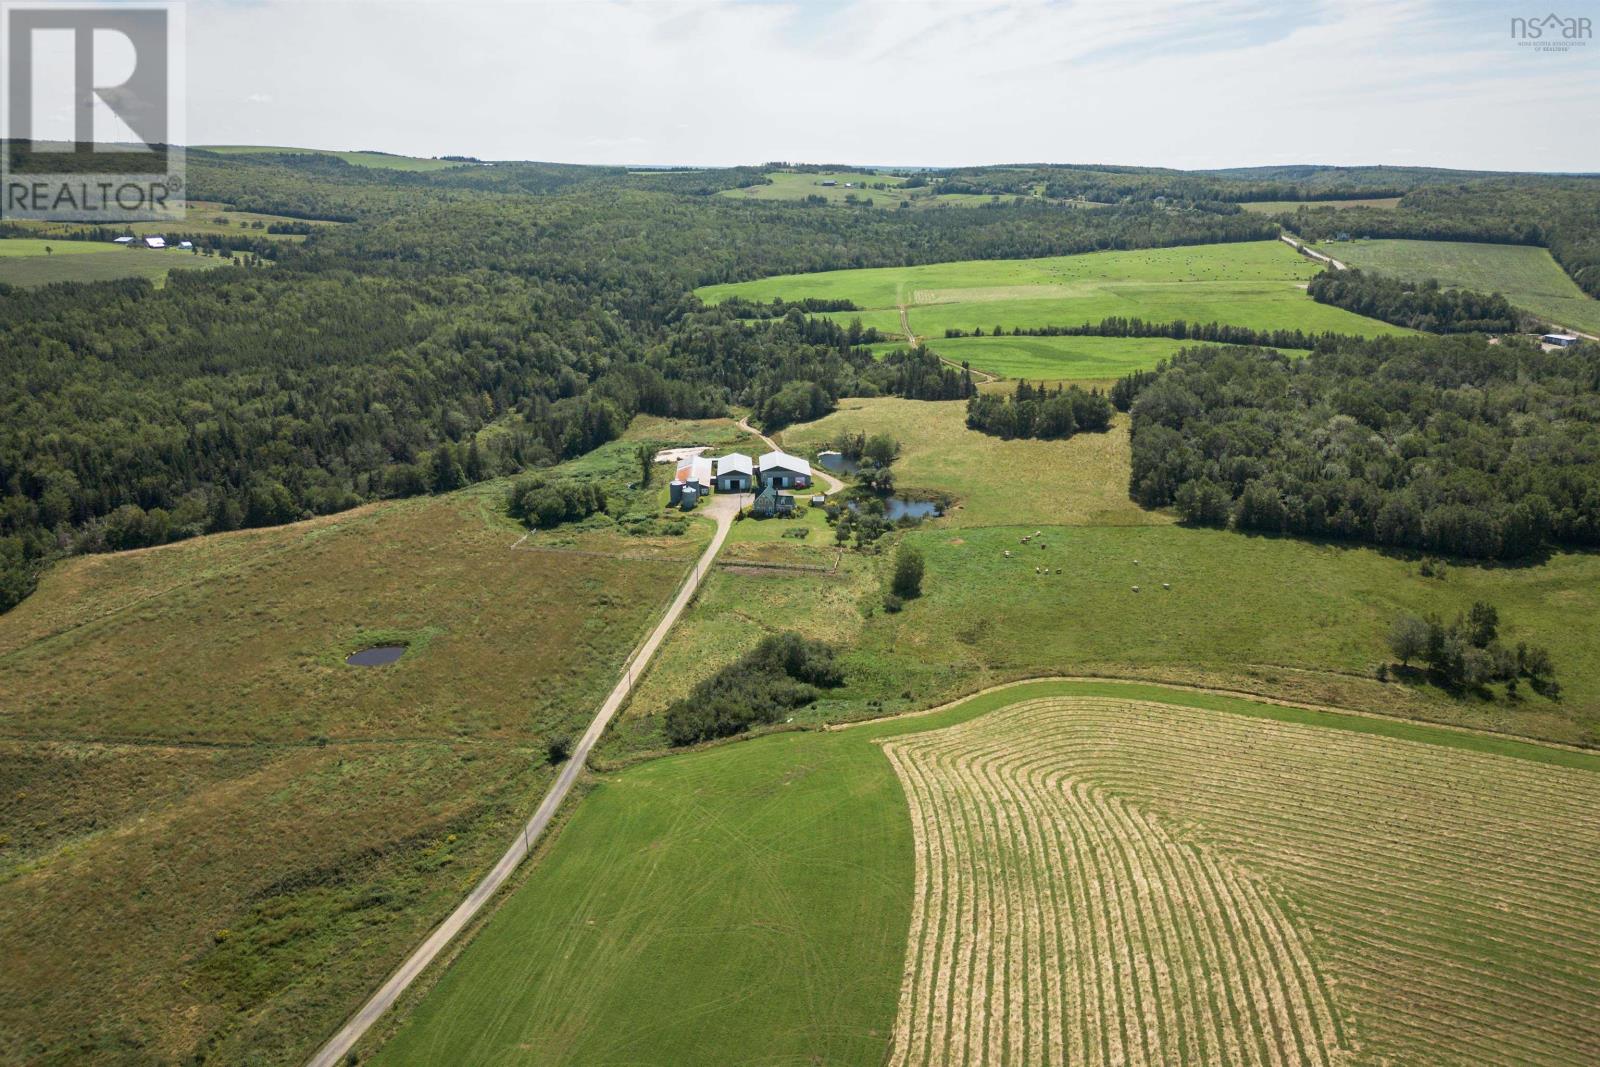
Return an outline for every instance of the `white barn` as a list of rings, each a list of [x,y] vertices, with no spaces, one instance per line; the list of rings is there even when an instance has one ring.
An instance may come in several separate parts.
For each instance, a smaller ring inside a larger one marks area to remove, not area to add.
[[[780,451],[773,451],[762,455],[759,465],[761,485],[774,485],[779,488],[805,488],[810,486],[812,477],[810,464],[805,460]]]
[[[733,453],[716,460],[715,488],[719,492],[743,492],[752,491],[755,485],[754,462],[750,456],[739,453]]]

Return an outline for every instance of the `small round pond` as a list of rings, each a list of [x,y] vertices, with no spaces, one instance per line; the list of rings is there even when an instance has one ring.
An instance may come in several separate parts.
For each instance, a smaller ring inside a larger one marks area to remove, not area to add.
[[[407,645],[382,645],[361,650],[349,656],[345,661],[348,665],[371,667],[390,664],[401,658],[407,650]]]
[[[825,469],[837,474],[853,475],[859,471],[859,462],[845,457],[841,452],[829,450],[817,453],[818,463]]]

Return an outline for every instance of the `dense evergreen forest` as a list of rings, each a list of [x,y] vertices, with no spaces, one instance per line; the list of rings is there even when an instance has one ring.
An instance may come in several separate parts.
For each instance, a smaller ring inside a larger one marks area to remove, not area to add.
[[[1254,531],[1334,538],[1478,559],[1521,559],[1551,546],[1600,547],[1600,345],[1547,353],[1521,337],[1490,346],[1481,336],[1470,336],[1386,338],[1348,343],[1295,361],[1270,350],[1208,347],[1184,350],[1157,372],[1130,376],[1112,393],[1119,406],[1131,407],[1133,423],[1132,493],[1147,507],[1175,505],[1188,522]]]
[[[291,244],[250,232],[215,242],[261,265],[174,273],[162,289],[138,280],[0,291],[0,611],[24,597],[40,564],[61,553],[149,545],[204,532],[279,523],[381,497],[449,489],[470,480],[539,469],[613,439],[636,413],[699,417],[746,405],[768,427],[821,415],[846,394],[958,399],[972,396],[971,376],[920,350],[872,360],[873,331],[808,316],[817,305],[703,308],[690,292],[697,285],[793,272],[1274,238],[1280,221],[1236,210],[1238,200],[1297,192],[1317,196],[1405,189],[1402,211],[1357,215],[1547,242],[1571,268],[1595,247],[1589,183],[1391,170],[1191,174],[1135,168],[1002,168],[921,177],[923,182],[1043,183],[1114,205],[1089,211],[1034,199],[990,209],[890,212],[711,196],[765,179],[756,168],[632,173],[616,168],[511,162],[418,172],[357,166],[327,155],[191,153],[188,175],[193,198],[304,220],[328,220]],[[1161,323],[1153,332],[1212,340],[1206,328]],[[1082,328],[1142,335],[1145,324],[1115,323]],[[1295,223],[1311,237],[1321,216],[1309,211]]]

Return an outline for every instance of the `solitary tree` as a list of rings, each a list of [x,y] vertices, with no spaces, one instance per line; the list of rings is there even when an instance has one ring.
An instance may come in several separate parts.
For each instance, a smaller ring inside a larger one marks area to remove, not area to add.
[[[1396,619],[1388,636],[1388,642],[1391,652],[1399,659],[1403,666],[1409,666],[1409,661],[1420,656],[1427,650],[1430,634],[1430,628],[1426,621],[1414,615],[1406,614]]]
[[[897,554],[891,588],[893,594],[903,599],[913,599],[920,596],[925,567],[923,556],[919,550],[909,545],[901,544]]]

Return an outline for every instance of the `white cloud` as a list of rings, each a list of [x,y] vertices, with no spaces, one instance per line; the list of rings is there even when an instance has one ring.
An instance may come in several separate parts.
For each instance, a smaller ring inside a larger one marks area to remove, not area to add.
[[[1102,162],[1197,166],[1293,162],[1422,164],[1509,169],[1600,170],[1594,139],[1580,136],[1600,103],[1600,42],[1564,55],[1532,54],[1509,40],[1509,6],[1414,0],[1361,4],[1324,0],[1291,8],[1250,0],[1135,0],[1099,3],[771,3],[647,2],[490,3],[480,2],[342,3],[266,0],[245,4],[203,0],[189,4],[189,131],[194,143],[241,141],[581,162],[730,164],[778,159],[947,165],[1017,161]]]

